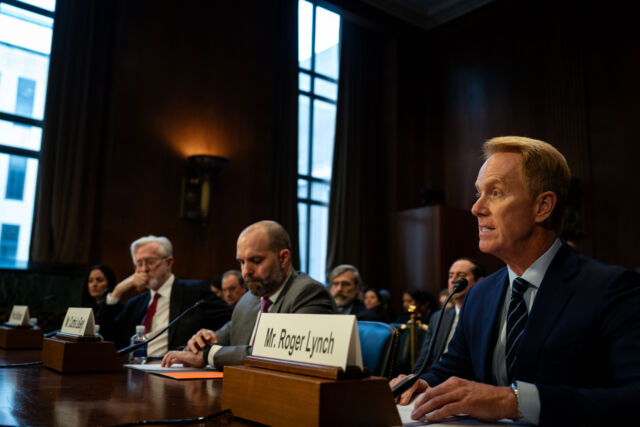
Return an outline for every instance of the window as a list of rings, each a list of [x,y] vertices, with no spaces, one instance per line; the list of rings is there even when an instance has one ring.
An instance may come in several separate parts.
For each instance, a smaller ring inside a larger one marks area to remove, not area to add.
[[[298,201],[301,269],[317,280],[324,281],[326,276],[325,265],[327,244],[329,195],[333,156],[338,81],[340,28],[340,16],[309,1],[301,0],[299,4],[299,71],[298,108],[299,120],[298,143]]]
[[[2,227],[0,242],[0,268],[25,268],[28,260],[41,141],[54,17],[55,0],[0,0],[0,223]]]

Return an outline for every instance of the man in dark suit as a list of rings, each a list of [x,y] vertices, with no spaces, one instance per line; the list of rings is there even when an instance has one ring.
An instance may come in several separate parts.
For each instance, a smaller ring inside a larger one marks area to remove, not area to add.
[[[240,264],[242,275],[250,291],[243,296],[234,309],[231,321],[216,331],[205,329],[198,332],[189,342],[187,351],[173,351],[166,354],[162,362],[162,366],[170,366],[175,363],[182,363],[187,366],[201,367],[208,364],[219,369],[226,365],[241,364],[251,351],[251,337],[259,312],[286,313],[331,314],[338,311],[327,289],[323,285],[304,274],[299,274],[294,271],[291,264],[291,245],[289,235],[281,225],[272,221],[261,221],[246,228],[240,235],[237,242],[237,258]]]
[[[130,337],[135,333],[135,326],[145,324],[147,337],[151,337],[184,311],[202,299],[207,299],[207,302],[182,318],[165,333],[149,344],[147,351],[149,356],[160,356],[165,354],[168,349],[174,349],[186,344],[190,337],[204,325],[217,328],[230,320],[231,308],[212,293],[204,281],[179,280],[171,273],[174,260],[172,246],[166,237],[147,236],[134,241],[131,246],[131,252],[135,268],[135,272],[116,286],[112,292],[107,295],[106,302],[97,315],[97,323],[101,325],[101,334],[108,340],[113,340],[118,348],[128,346]],[[127,301],[123,308],[119,303],[121,296],[128,292],[148,290]]]
[[[480,170],[476,183],[478,198],[471,211],[478,219],[480,249],[503,260],[508,266],[487,277],[471,289],[463,305],[458,326],[447,352],[400,400],[406,405],[412,393],[426,391],[416,402],[412,416],[417,419],[425,415],[430,422],[455,414],[464,413],[483,419],[513,418],[534,424],[595,425],[619,425],[631,423],[636,419],[636,407],[640,397],[640,276],[626,269],[606,265],[577,253],[557,238],[571,175],[565,159],[555,148],[543,142],[519,137],[502,137],[487,141],[484,148],[486,161]]]
[[[362,286],[362,282],[360,274],[358,270],[355,266],[347,264],[343,264],[332,269],[328,276],[328,280],[330,291],[336,303],[340,314],[352,314],[359,318],[360,314],[366,310],[365,304],[361,301],[360,296]]]
[[[447,349],[459,320],[459,315],[465,296],[473,285],[486,276],[486,272],[483,266],[475,259],[466,257],[462,257],[453,262],[449,270],[448,279],[448,291],[451,292],[456,281],[464,277],[468,282],[468,286],[464,291],[454,294],[450,301],[453,303],[453,307],[443,308],[435,312],[430,318],[428,330],[412,372],[417,372],[423,369],[423,363],[428,370],[447,350]],[[430,347],[437,321],[443,309],[445,310],[439,332],[434,345],[431,356],[425,361],[429,347]]]

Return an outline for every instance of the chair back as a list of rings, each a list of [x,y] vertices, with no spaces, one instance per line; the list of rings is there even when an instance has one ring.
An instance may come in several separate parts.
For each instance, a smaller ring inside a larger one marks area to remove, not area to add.
[[[410,336],[410,330],[408,325],[397,323],[391,323],[393,327],[397,328],[399,336],[398,340],[397,351],[394,364],[390,368],[390,377],[393,378],[401,374],[408,374],[412,373],[414,367],[411,363]],[[417,330],[415,359],[417,359],[427,334],[425,330],[419,327]]]
[[[398,332],[395,328],[383,322],[367,321],[357,321],[358,329],[364,366],[368,368],[372,375],[379,376],[389,377],[391,372],[391,367],[395,358],[395,351],[397,350]]]

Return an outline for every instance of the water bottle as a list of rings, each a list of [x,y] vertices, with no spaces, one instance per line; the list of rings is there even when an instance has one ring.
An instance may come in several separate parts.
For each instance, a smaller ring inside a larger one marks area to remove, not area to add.
[[[147,346],[146,344],[130,353],[129,360],[130,364],[141,364],[145,363],[147,356]],[[132,345],[147,341],[147,338],[145,334],[145,325],[136,325],[136,334],[132,336],[130,341],[130,345]]]
[[[35,317],[30,317],[30,327],[33,328],[38,328],[38,319]]]
[[[103,338],[99,332],[100,328],[100,326],[99,324],[95,324],[94,327],[94,335],[102,341],[104,340]]]

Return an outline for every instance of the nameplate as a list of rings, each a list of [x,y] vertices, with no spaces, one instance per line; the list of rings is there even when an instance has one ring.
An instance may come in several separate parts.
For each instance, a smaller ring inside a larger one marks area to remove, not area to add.
[[[71,335],[78,336],[95,336],[95,322],[92,308],[82,308],[72,307],[67,310],[62,326],[61,332]]]
[[[362,368],[362,357],[356,319],[354,315],[323,315],[301,314],[263,313],[258,321],[252,355],[273,358],[291,361],[339,367],[346,370],[347,366],[356,366]]]
[[[11,325],[18,326],[28,326],[29,324],[30,316],[28,306],[24,305],[14,305],[8,320],[6,323]]]

